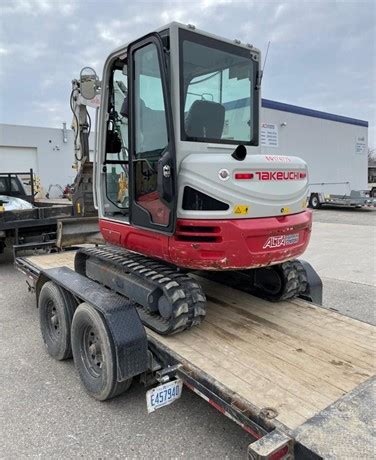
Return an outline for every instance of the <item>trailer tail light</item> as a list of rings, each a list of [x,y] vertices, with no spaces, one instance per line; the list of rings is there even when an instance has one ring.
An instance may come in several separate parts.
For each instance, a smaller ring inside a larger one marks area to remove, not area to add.
[[[235,173],[235,179],[238,180],[250,180],[254,178],[254,174],[252,173]]]
[[[294,460],[294,440],[284,433],[274,430],[256,441],[249,445],[248,450],[248,456],[249,460]]]
[[[281,460],[287,457],[286,456],[288,453],[289,455],[289,446],[288,444],[286,445],[275,452],[268,457],[268,460]]]

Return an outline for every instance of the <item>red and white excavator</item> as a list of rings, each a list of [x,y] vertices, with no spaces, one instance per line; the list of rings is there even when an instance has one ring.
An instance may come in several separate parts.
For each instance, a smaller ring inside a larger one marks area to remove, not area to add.
[[[101,82],[93,70],[86,68],[73,83],[72,101],[78,135],[76,141],[82,162],[88,159],[88,122],[85,105],[99,106],[97,112],[93,183],[94,204],[98,210],[101,232],[107,244],[98,247],[81,249],[76,256],[76,271],[134,300],[144,324],[162,334],[175,333],[199,324],[205,315],[206,299],[195,273],[275,301],[300,296],[313,299],[319,279],[310,265],[296,259],[305,251],[310,239],[312,216],[306,205],[308,175],[306,163],[298,157],[260,154],[260,91],[262,75],[259,50],[251,45],[225,39],[197,30],[194,26],[172,23],[114,51],[106,60]]]

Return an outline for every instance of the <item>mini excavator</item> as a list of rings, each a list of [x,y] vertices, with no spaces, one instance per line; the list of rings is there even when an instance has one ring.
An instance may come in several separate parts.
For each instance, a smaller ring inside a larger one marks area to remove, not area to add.
[[[297,259],[306,249],[310,239],[312,216],[306,205],[308,175],[306,163],[298,157],[261,154],[260,145],[261,68],[260,51],[251,45],[218,37],[198,30],[194,26],[172,23],[115,50],[107,57],[101,81],[93,69],[87,68],[73,84],[75,103],[97,106],[95,154],[93,164],[93,188],[94,204],[98,211],[100,229],[106,245],[79,249],[75,261],[76,271],[137,302],[140,318],[146,326],[161,334],[173,334],[199,324],[206,315],[206,299],[197,274],[274,301],[289,299],[298,296],[310,298],[316,274],[310,265]],[[87,152],[87,119],[78,110],[76,128],[85,134],[75,137]]]

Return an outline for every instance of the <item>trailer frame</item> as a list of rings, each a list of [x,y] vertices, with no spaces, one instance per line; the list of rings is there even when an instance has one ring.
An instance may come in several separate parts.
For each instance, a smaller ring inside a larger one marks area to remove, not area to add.
[[[107,301],[119,297],[128,305],[129,310],[133,309],[132,328],[138,328],[140,348],[144,354],[141,359],[136,359],[137,369],[132,369],[128,375],[122,375],[121,380],[130,375],[140,375],[140,381],[147,386],[180,378],[186,387],[197,394],[217,410],[237,424],[253,438],[248,448],[248,458],[253,460],[270,459],[290,460],[295,459],[320,459],[324,457],[320,447],[311,442],[313,432],[317,424],[318,430],[325,431],[325,419],[330,417],[330,407],[293,430],[274,419],[273,409],[266,408],[262,411],[202,370],[179,356],[175,351],[165,345],[146,331],[139,318],[137,324],[132,303],[120,296],[66,267],[54,269],[40,269],[21,256],[15,259],[15,267],[30,279],[29,290],[38,293],[45,282],[52,281],[70,292],[82,301],[86,301],[103,313],[111,315],[111,309],[106,312],[105,304],[112,304]],[[363,390],[368,391],[370,387],[376,387],[376,377],[374,376],[358,386],[334,403],[335,407],[346,405],[354,396],[359,397]],[[124,328],[122,333],[120,328],[116,332],[120,341],[125,340],[129,330]],[[95,292],[88,295],[86,283],[93,284]],[[363,400],[363,406],[369,406],[369,401]],[[68,281],[69,277],[76,280],[73,284]],[[123,326],[127,324],[127,318],[124,316]],[[149,358],[145,360],[145,349]],[[125,368],[129,368],[125,362]],[[359,410],[364,410],[361,406]]]

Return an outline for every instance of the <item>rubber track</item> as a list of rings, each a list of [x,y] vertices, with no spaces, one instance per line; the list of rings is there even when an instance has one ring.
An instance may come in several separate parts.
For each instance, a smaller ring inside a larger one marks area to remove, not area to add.
[[[294,298],[305,292],[308,286],[308,279],[304,268],[298,260],[293,260],[278,264],[270,267],[278,272],[282,282],[282,287],[279,293],[275,294],[271,294],[259,287],[254,287],[250,289],[247,285],[247,277],[251,278],[252,275],[248,275],[246,270],[242,272],[243,278],[236,287],[237,289],[251,293],[256,296],[272,302],[278,302]]]
[[[269,299],[275,301],[280,301],[290,299],[298,296],[306,291],[308,285],[308,281],[305,269],[302,265],[298,260],[293,260],[280,264],[278,267],[283,280],[283,288],[279,294],[277,298]]]
[[[95,248],[82,248],[77,252],[75,260],[75,270],[86,277],[86,258],[94,258],[100,261],[113,264],[115,268],[121,270],[124,274],[131,273],[154,283],[157,287],[162,289],[164,295],[172,305],[172,314],[170,319],[166,320],[156,313],[151,311],[148,307],[137,304],[138,311],[143,324],[161,335],[171,335],[200,324],[206,313],[206,298],[199,283],[190,276],[180,272],[168,265],[135,253],[110,246]]]
[[[297,297],[305,292],[308,286],[308,279],[304,268],[298,260],[293,260],[277,265],[271,266],[270,269],[277,270],[282,280],[282,287],[279,293],[271,294],[260,287],[254,286],[252,281],[253,275],[247,270],[223,272],[197,272],[200,276],[230,287],[273,302],[283,301]]]

